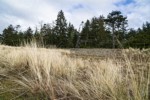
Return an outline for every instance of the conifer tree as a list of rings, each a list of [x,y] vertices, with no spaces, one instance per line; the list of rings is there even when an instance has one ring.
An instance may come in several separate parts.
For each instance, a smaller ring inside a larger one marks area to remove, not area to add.
[[[70,47],[75,47],[74,41],[75,41],[77,31],[76,31],[74,27],[70,22],[67,28],[67,47],[72,48]]]
[[[60,11],[59,12],[57,16],[55,29],[54,27],[54,34],[55,34],[57,38],[56,43],[57,47],[66,47],[67,39],[67,22],[64,15],[63,11],[62,10]]]
[[[28,27],[26,31],[24,33],[24,38],[26,42],[31,42],[31,41],[33,38],[33,29],[32,31],[31,27]]]
[[[113,48],[117,47],[116,46],[116,40],[119,40],[121,43],[124,37],[127,25],[127,17],[124,17],[120,11],[112,11],[112,12],[108,14],[106,21],[105,19],[106,24],[110,27],[112,32]]]
[[[6,28],[4,29],[2,34],[3,38],[3,43],[7,45],[16,46],[14,45],[19,45],[19,43],[18,32],[14,29],[16,28],[12,26],[14,25],[9,25],[8,28]]]
[[[88,47],[89,38],[90,32],[90,21],[88,19],[85,23],[81,32],[80,39],[80,47]]]

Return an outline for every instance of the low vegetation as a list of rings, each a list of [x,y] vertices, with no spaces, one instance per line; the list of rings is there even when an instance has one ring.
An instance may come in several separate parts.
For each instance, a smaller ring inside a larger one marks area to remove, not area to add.
[[[148,49],[138,50],[140,49],[123,49],[125,50],[117,49],[56,49],[51,49],[39,48],[35,45],[22,47],[12,47],[0,45],[0,99],[3,100],[65,100],[150,100],[150,50]]]

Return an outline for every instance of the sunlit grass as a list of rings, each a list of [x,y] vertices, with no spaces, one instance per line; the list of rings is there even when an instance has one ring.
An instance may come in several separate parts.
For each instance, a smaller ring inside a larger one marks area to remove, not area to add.
[[[76,50],[64,49],[52,49],[38,48],[35,43],[24,47],[18,47],[0,46],[0,99],[18,99],[39,100],[41,99],[52,100],[56,99],[61,100],[149,100],[150,98],[150,52],[148,49],[142,50],[135,49],[117,50],[113,50],[111,55],[111,50],[107,49],[102,50],[92,50],[80,49]],[[100,55],[105,53],[107,56],[103,57]]]

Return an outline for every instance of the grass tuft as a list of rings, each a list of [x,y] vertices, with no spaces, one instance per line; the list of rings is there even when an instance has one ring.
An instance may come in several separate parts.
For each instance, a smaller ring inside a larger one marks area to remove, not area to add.
[[[5,100],[11,99],[14,100],[18,99],[21,100],[27,99],[28,100],[57,100],[55,99],[62,100],[150,100],[150,50],[148,49],[141,50],[135,49],[114,50],[108,49],[92,49],[88,50],[84,49],[51,49],[39,48],[34,44],[20,47],[12,47],[0,45],[0,99]]]

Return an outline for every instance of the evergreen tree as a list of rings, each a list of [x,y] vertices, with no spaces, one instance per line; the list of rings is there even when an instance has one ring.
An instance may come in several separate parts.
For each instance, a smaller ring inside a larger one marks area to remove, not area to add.
[[[115,43],[117,39],[121,42],[123,41],[126,29],[127,25],[127,17],[124,17],[121,13],[120,11],[112,11],[112,12],[108,14],[107,19],[105,21],[108,26],[111,27],[113,40],[113,48],[117,47],[116,46],[116,43]]]
[[[95,24],[95,28],[92,29],[97,31],[95,31],[95,38],[96,42],[95,40],[95,46],[98,47],[107,48],[105,47],[110,47],[110,35],[108,31],[106,31],[105,22],[104,21],[104,17],[102,16],[99,17],[95,19],[97,20]]]
[[[105,17],[101,16],[97,18],[96,17],[92,18],[91,25],[91,34],[92,44],[90,44],[94,47],[106,47],[106,43],[110,42],[109,41],[109,36],[108,32],[106,32],[104,24],[104,18]]]
[[[20,25],[15,26],[11,25],[4,29],[2,35],[0,33],[0,43],[13,46],[18,46],[25,40],[26,42],[30,42],[34,38],[40,44],[47,46],[52,45],[56,45],[57,47],[68,48],[77,47],[88,48],[86,47],[93,48],[97,48],[95,47],[102,48],[111,48],[110,43],[113,43],[113,48],[118,46],[118,44],[116,44],[116,40],[119,44],[120,41],[125,47],[147,48],[150,47],[150,23],[148,22],[144,23],[142,27],[137,29],[138,30],[130,29],[127,34],[127,27],[128,23],[127,22],[127,18],[122,15],[120,11],[113,11],[109,13],[106,19],[102,16],[98,17],[94,17],[90,20],[87,20],[82,28],[81,32],[80,33],[80,29],[83,24],[82,22],[78,30],[78,32],[70,22],[68,25],[63,12],[61,9],[58,14],[55,23],[51,25],[49,24],[41,24],[41,27],[38,31],[37,27],[34,34],[33,35],[33,30],[29,27],[26,31],[22,32],[20,29]]]
[[[44,24],[41,28],[40,34],[41,40],[45,46],[46,44],[47,46],[52,44],[52,39],[53,41],[52,34],[52,30],[50,24]]]
[[[109,31],[108,33],[105,29],[104,21],[104,17],[102,16],[98,17],[97,19],[97,17],[93,17],[91,21],[87,20],[82,30],[81,35],[81,47],[90,47],[94,48],[101,47],[108,47],[105,45],[110,43],[109,40],[110,42],[109,38],[110,39]]]
[[[146,48],[150,47],[150,23],[146,22],[147,23],[143,24],[143,27],[138,29],[137,31],[136,31],[132,29],[130,30],[126,37],[127,37],[126,47],[142,48]]]
[[[87,47],[89,45],[87,43],[89,42],[90,28],[90,21],[88,19],[85,23],[81,32],[80,39],[80,47]]]
[[[0,45],[3,41],[3,37],[0,33]]]
[[[74,47],[75,47],[76,42],[75,44],[76,39],[75,41],[77,31],[76,31],[74,27],[70,22],[67,28],[67,47],[71,48]]]
[[[19,39],[17,30],[14,29],[16,28],[12,26],[14,25],[9,25],[8,28],[6,28],[4,29],[2,34],[3,38],[3,42],[4,44],[14,46],[19,45]]]
[[[33,31],[29,26],[26,31],[24,33],[24,37],[25,41],[30,43],[33,38]]]
[[[3,37],[1,33],[0,35],[0,45],[2,43],[3,39]]]
[[[18,32],[19,44],[20,46],[24,41],[24,34],[21,30],[20,32]]]
[[[42,44],[41,39],[41,35],[39,30],[36,26],[34,34],[34,38],[37,43],[37,44],[41,45]]]
[[[55,32],[53,33],[57,36],[57,40],[56,43],[57,47],[66,47],[67,39],[67,24],[63,11],[61,11],[63,10],[59,11],[58,16],[57,14],[56,25],[53,31]]]
[[[89,40],[89,47],[94,47],[95,48],[98,42],[98,37],[100,37],[99,34],[99,28],[100,30],[98,19],[95,17],[93,17],[91,21],[90,29]]]

